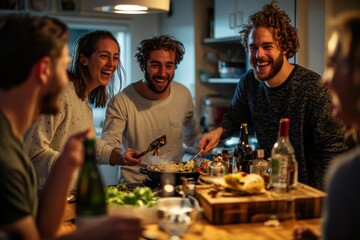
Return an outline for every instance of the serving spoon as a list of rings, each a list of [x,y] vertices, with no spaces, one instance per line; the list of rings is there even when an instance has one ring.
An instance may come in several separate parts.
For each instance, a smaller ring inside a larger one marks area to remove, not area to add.
[[[162,135],[157,137],[150,143],[150,144],[148,148],[144,151],[140,153],[133,156],[133,158],[139,158],[143,156],[147,153],[151,151],[155,151],[153,153],[154,157],[155,155],[159,155],[159,149],[167,143],[166,139],[166,135]]]

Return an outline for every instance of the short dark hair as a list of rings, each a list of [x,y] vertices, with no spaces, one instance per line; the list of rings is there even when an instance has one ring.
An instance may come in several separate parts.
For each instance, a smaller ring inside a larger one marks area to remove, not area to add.
[[[185,48],[183,44],[182,43],[171,36],[167,35],[156,35],[152,37],[152,38],[141,41],[139,47],[138,45],[137,50],[135,56],[135,57],[140,66],[141,70],[144,71],[145,69],[146,62],[149,58],[151,52],[155,50],[162,50],[171,51],[175,53],[175,68],[177,68],[177,64],[181,62],[185,53]]]
[[[48,55],[55,64],[61,55],[63,48],[67,43],[69,35],[69,30],[65,23],[57,19],[46,16],[31,16],[28,14],[10,14],[0,19],[0,89],[6,91],[25,82],[29,75],[32,67],[37,61]]]
[[[80,99],[84,100],[87,95],[86,90],[90,83],[91,85],[90,78],[91,80],[89,71],[88,66],[84,66],[80,61],[80,55],[83,54],[87,59],[97,50],[99,41],[105,39],[110,39],[116,43],[120,53],[120,48],[119,44],[114,36],[110,31],[104,30],[92,30],[84,34],[79,37],[74,47],[72,54],[72,60],[68,70],[69,70],[70,79],[74,84],[76,93]],[[115,74],[111,79],[110,83],[106,86],[100,86],[91,91],[88,95],[90,104],[95,104],[96,107],[104,107],[108,101],[114,94]],[[120,81],[120,90],[121,88],[122,80],[124,76],[124,69],[120,61],[116,72]]]
[[[261,10],[248,17],[248,21],[242,26],[242,30],[240,32],[241,38],[241,42],[247,52],[248,48],[248,37],[250,33],[253,28],[264,27],[268,29],[272,33],[278,44],[283,51],[287,51],[286,56],[288,59],[294,56],[300,47],[300,45],[297,30],[294,26],[291,25],[291,20],[284,10],[280,9],[274,1],[270,4],[265,4]]]

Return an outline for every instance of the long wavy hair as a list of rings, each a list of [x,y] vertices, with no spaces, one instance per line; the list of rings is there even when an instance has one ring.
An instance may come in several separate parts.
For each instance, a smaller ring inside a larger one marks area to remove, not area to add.
[[[352,126],[348,126],[346,130],[345,137],[347,143],[350,148],[360,145],[360,126],[359,122],[360,118],[360,106],[359,108],[360,100],[360,10],[349,10],[339,15],[334,19],[332,20],[331,25],[334,29],[334,31],[337,31],[339,36],[339,45],[338,47],[340,54],[349,67],[349,70],[352,75],[352,80],[348,79],[350,83],[343,83],[346,84],[351,84],[354,93],[357,93],[356,97],[357,102],[354,102],[354,110],[356,114],[358,122],[353,124]]]
[[[83,35],[78,39],[75,45],[72,56],[72,61],[69,67],[68,71],[70,80],[74,83],[76,93],[80,99],[84,100],[87,96],[89,100],[89,103],[95,105],[95,107],[105,107],[109,99],[113,97],[115,93],[115,73],[112,77],[109,83],[105,86],[100,86],[96,88],[89,93],[86,92],[87,86],[91,84],[91,78],[88,66],[81,65],[80,56],[82,53],[87,59],[96,51],[98,46],[98,42],[103,39],[110,39],[114,41],[117,45],[120,53],[120,47],[116,39],[111,32],[104,30],[94,30]],[[120,82],[120,89],[121,89],[123,78],[125,77],[125,73],[124,68],[120,60],[116,72],[119,78]]]
[[[269,4],[264,5],[261,11],[255,13],[249,16],[247,23],[243,24],[240,33],[241,38],[241,42],[247,52],[248,50],[248,37],[250,33],[253,28],[255,29],[260,27],[264,27],[270,31],[273,35],[276,40],[282,51],[287,51],[286,56],[288,59],[294,56],[300,47],[297,29],[291,25],[291,20],[285,11],[281,10],[277,5],[278,4],[274,1]]]

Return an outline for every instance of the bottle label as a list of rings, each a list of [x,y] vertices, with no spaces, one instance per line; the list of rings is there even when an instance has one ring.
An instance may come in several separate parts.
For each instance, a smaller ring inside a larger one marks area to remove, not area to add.
[[[273,158],[272,161],[272,175],[276,176],[279,175],[280,169],[280,163],[279,159],[277,159]]]
[[[288,184],[288,169],[289,155],[275,154],[273,157],[272,162],[272,166],[271,181],[274,191],[281,192],[287,192]]]

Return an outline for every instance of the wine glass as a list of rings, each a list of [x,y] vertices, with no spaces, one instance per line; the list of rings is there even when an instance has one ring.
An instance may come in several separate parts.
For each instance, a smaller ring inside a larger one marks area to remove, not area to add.
[[[191,225],[197,218],[198,212],[195,207],[192,203],[189,198],[169,197],[160,199],[156,202],[158,221],[158,225],[160,229],[166,232],[169,236],[169,240],[177,240],[182,239],[182,235],[189,230]]]

